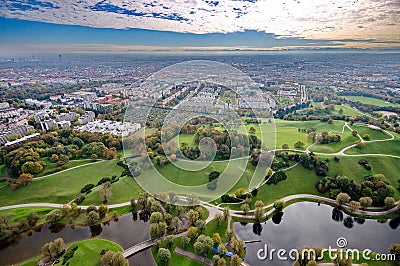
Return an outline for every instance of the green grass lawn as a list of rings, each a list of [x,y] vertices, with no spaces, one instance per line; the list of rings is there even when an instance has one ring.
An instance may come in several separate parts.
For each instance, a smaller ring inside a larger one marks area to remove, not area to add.
[[[309,194],[324,195],[317,192],[315,188],[315,184],[319,177],[317,177],[314,171],[305,169],[302,165],[298,165],[285,172],[287,175],[287,179],[278,183],[277,185],[264,185],[258,189],[258,194],[254,198],[251,205],[251,208],[254,208],[254,203],[258,200],[262,200],[266,205],[271,203],[286,196],[297,194]]]
[[[212,237],[214,233],[219,233],[219,234],[221,238],[222,242],[226,242],[227,240],[225,236],[226,232],[228,226],[227,221],[224,221],[218,225],[216,219],[213,219],[208,223],[206,228],[203,232],[202,234]]]
[[[337,174],[345,175],[354,180],[358,182],[362,182],[362,177],[369,174],[384,174],[394,187],[397,188],[397,181],[400,177],[399,173],[400,171],[400,159],[393,158],[389,157],[374,157],[370,156],[360,157],[348,157],[340,156],[340,161],[336,163],[333,159],[333,156],[319,156],[320,159],[330,158],[329,164],[329,170],[328,175],[333,176]],[[358,164],[358,161],[362,158],[367,160],[373,168],[369,171],[365,169],[365,168]],[[395,199],[400,200],[400,192],[396,189],[394,197]]]
[[[34,212],[40,216],[44,216],[52,210],[53,210],[53,208],[43,207],[30,207],[28,208],[21,208],[5,210],[1,210],[0,213],[1,214],[6,214],[11,215],[10,220],[12,222],[17,222],[22,218],[26,217],[32,212]]]
[[[350,130],[346,127],[343,134],[337,134],[341,136],[341,141],[338,142],[334,142],[326,144],[316,144],[310,148],[310,151],[316,152],[327,153],[333,153],[338,152],[344,148],[351,145],[355,143],[359,138],[353,135]],[[336,134],[334,131],[332,134]]]
[[[112,184],[111,190],[113,194],[112,194],[111,198],[107,203],[107,205],[120,203],[129,201],[132,199],[136,199],[140,193],[144,191],[135,180],[131,177],[124,177],[117,182]],[[84,205],[88,205],[93,204],[98,205],[102,203],[102,200],[99,193],[99,187],[95,187],[91,193],[87,195],[85,200],[79,204]]]
[[[379,142],[365,143],[365,147],[361,148],[359,148],[355,147],[350,149],[345,152],[347,154],[386,154],[400,156],[400,140],[396,139],[394,140]]]
[[[80,160],[74,160],[70,161],[66,164],[66,168],[64,169],[63,170],[78,166],[91,163],[95,162],[91,159],[84,159]],[[57,167],[59,166],[55,163],[52,163],[47,157],[42,159],[45,161],[46,165],[43,169],[43,172],[36,175],[35,177],[39,177],[47,175],[44,171],[52,169]]]
[[[368,129],[368,125],[364,124],[354,124],[351,128],[358,131],[359,135],[363,137],[366,134],[368,134],[370,138],[364,140],[380,140],[389,139],[392,137],[381,130],[377,130],[369,128]]]
[[[173,250],[177,247],[179,247],[183,249],[181,238],[177,238],[174,245],[170,251],[171,253],[171,258],[169,264],[169,265],[173,266],[177,265],[194,266],[203,266],[205,265],[201,263],[188,258],[175,253]],[[153,246],[151,249],[154,260],[157,264],[157,265],[161,265],[158,261],[158,256],[157,258],[158,250]],[[193,250],[193,243],[190,243],[189,246],[192,246],[192,248],[191,252],[195,251]]]
[[[74,246],[78,246],[78,249],[74,252],[74,256],[68,260],[70,266],[80,266],[82,265],[89,266],[93,265],[94,266],[100,265],[100,257],[101,259],[100,253],[102,249],[106,249],[117,252],[122,252],[123,250],[121,246],[114,242],[97,238],[90,239],[81,241],[71,244],[68,250],[74,247]]]
[[[366,104],[378,106],[390,106],[399,107],[400,105],[398,104],[387,102],[386,102],[383,100],[375,98],[370,97],[356,96],[342,96],[342,97],[354,102],[362,102],[360,103]]]
[[[17,204],[39,202],[62,203],[60,204],[66,203],[73,199],[80,191],[83,186],[89,183],[97,183],[102,177],[115,175],[119,176],[122,171],[122,167],[118,166],[116,160],[112,160],[82,167],[56,174],[50,177],[32,181],[31,183],[24,187],[20,187],[13,191],[8,187],[0,188],[0,206],[5,206],[11,204]]]

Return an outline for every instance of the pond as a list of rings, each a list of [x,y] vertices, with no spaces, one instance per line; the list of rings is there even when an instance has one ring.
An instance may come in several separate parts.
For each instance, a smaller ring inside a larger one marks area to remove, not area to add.
[[[269,252],[272,249],[284,249],[288,251],[294,248],[302,248],[305,246],[313,247],[314,246],[325,248],[331,247],[336,249],[338,238],[346,238],[349,248],[356,248],[360,250],[368,249],[387,254],[389,248],[392,243],[400,243],[400,218],[393,219],[384,223],[373,220],[355,219],[328,205],[318,205],[317,203],[303,202],[291,205],[284,209],[283,215],[274,219],[270,219],[264,223],[260,224],[251,224],[235,223],[234,228],[237,235],[240,239],[247,240],[261,240],[261,242],[249,243],[246,244],[247,253],[245,259],[251,266],[264,265],[293,265],[293,261],[277,261],[277,257],[275,253],[273,262],[266,260],[265,261],[258,259],[257,255],[258,249],[265,249],[265,244],[267,244]]]
[[[69,225],[60,224],[51,226],[46,224],[30,235],[26,233],[22,235],[11,243],[0,243],[0,260],[2,265],[11,265],[41,254],[41,246],[47,242],[52,241],[56,238],[60,237],[64,239],[65,243],[70,243],[94,237],[110,240],[119,244],[125,249],[150,238],[149,229],[149,223],[142,221],[139,219],[134,220],[135,217],[131,214],[127,214],[120,217],[118,221],[110,221],[109,223],[91,227],[75,227],[74,229]],[[150,250],[149,249],[128,258],[130,265],[145,266],[149,266],[156,265],[154,261]]]

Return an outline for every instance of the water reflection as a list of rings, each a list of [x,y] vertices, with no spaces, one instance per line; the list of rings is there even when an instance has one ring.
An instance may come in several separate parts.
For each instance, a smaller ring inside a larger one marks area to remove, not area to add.
[[[98,237],[113,241],[119,244],[125,249],[150,238],[149,231],[149,224],[146,222],[149,218],[147,214],[140,216],[146,221],[134,219],[134,215],[128,214],[123,216],[117,221],[112,221],[99,225],[87,227],[75,227],[72,225],[59,224],[51,225],[37,226],[30,231],[17,237],[6,243],[0,241],[0,257],[1,265],[11,265],[40,254],[42,245],[47,242],[52,241],[56,238],[60,237],[64,239],[65,243],[70,243],[94,237]],[[130,265],[138,265],[155,266],[150,249],[136,255],[129,258]]]
[[[264,224],[258,224],[256,228],[254,224],[238,223],[234,223],[234,228],[237,235],[240,239],[247,240],[262,239],[261,243],[252,243],[246,245],[246,256],[245,261],[253,266],[264,265],[284,265],[286,266],[293,265],[293,261],[280,262],[278,261],[260,261],[257,257],[257,251],[264,248],[266,243],[269,250],[275,249],[276,250],[283,248],[287,250],[309,246],[317,246],[325,248],[332,247],[336,247],[337,238],[344,237],[348,240],[348,248],[369,249],[383,253],[387,253],[389,248],[392,243],[399,243],[400,235],[400,227],[399,229],[400,218],[395,218],[384,224],[378,222],[374,220],[355,218],[346,215],[340,210],[327,205],[307,202],[293,204],[285,208],[284,217],[278,225],[271,219]],[[258,226],[262,227],[261,232]]]
[[[333,207],[332,214],[332,218],[334,221],[341,222],[343,221],[343,212],[339,209],[335,207],[334,209]]]

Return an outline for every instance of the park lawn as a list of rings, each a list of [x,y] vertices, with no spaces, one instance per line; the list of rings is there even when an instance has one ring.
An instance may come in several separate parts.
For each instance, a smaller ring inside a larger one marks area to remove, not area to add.
[[[170,249],[171,254],[171,258],[169,262],[169,265],[173,266],[177,265],[194,266],[204,266],[204,264],[180,255],[174,252],[175,247],[179,247],[184,250],[180,236],[178,239],[177,237],[174,246]],[[154,245],[151,249],[154,260],[155,261],[157,265],[161,265],[158,261],[158,256],[157,258],[158,251]],[[187,250],[191,245],[193,249],[193,243],[191,243],[186,249]],[[194,252],[194,250],[191,250],[191,252]]]
[[[361,148],[354,147],[350,149],[345,152],[347,154],[387,154],[391,155],[400,156],[400,140],[396,139],[395,139],[393,140],[392,140],[380,142],[365,143],[365,147]]]
[[[219,226],[216,219],[212,219],[207,225],[206,228],[202,233],[203,234],[212,237],[214,233],[219,233],[219,234],[223,243],[227,241],[225,234],[228,227],[228,225],[227,221],[224,221],[220,223],[220,225]]]
[[[179,146],[182,147],[183,145],[183,143],[185,143],[190,147],[198,147],[198,145],[195,141],[195,135],[193,134],[180,134],[174,138],[174,141],[177,143],[179,143]]]
[[[25,218],[26,217],[32,212],[34,212],[40,216],[44,216],[51,211],[55,209],[54,208],[44,207],[27,207],[25,208],[20,208],[4,210],[0,210],[0,214],[4,214],[11,215],[10,220],[12,222],[18,222],[21,218]]]
[[[364,116],[364,114],[356,109],[351,107],[352,106],[345,104],[341,104],[343,105],[336,105],[334,106],[334,110],[331,114],[340,115],[339,110],[342,109],[343,111],[342,115],[349,116]]]
[[[389,139],[392,137],[388,134],[384,132],[386,131],[381,130],[377,130],[369,128],[368,129],[368,125],[364,124],[356,124],[350,127],[354,130],[357,130],[359,135],[363,137],[366,134],[368,134],[370,138],[368,139],[363,139],[367,141],[372,140],[382,140]]]
[[[102,177],[115,175],[119,176],[124,168],[118,166],[116,160],[112,160],[80,167],[56,174],[49,177],[33,181],[26,186],[20,187],[15,190],[11,190],[10,187],[5,187],[0,189],[0,206],[5,206],[11,204],[17,204],[39,202],[58,203],[63,204],[68,202],[74,198],[80,191],[83,186],[89,183],[97,183]]]
[[[313,142],[312,140],[308,139],[308,134],[305,132],[299,132],[297,128],[285,127],[277,127],[276,130],[276,148],[279,149],[285,144],[288,144],[290,149],[296,149],[303,150],[308,146],[312,144]],[[303,147],[299,148],[295,148],[294,145],[297,141],[301,141],[306,144]]]
[[[37,266],[39,262],[42,258],[41,254],[40,256],[37,256],[27,260],[18,264],[20,266]]]
[[[258,189],[258,194],[254,198],[251,204],[251,209],[255,208],[254,207],[254,203],[258,200],[262,200],[265,205],[272,203],[277,200],[290,195],[301,194],[314,194],[316,195],[327,196],[318,192],[315,187],[315,184],[319,178],[316,175],[314,170],[310,170],[306,169],[301,165],[296,166],[284,172],[287,174],[287,179],[280,182],[276,185],[269,185],[265,184]]]
[[[111,190],[112,194],[111,198],[107,203],[108,205],[113,204],[121,203],[129,201],[132,199],[136,199],[140,193],[144,191],[136,181],[131,177],[127,176],[127,177],[120,178],[120,180],[116,182],[111,185]],[[79,204],[84,205],[88,205],[92,204],[99,205],[104,202],[103,201],[100,196],[99,192],[100,186],[94,188],[91,193],[87,195],[84,201]]]
[[[67,162],[66,167],[66,168],[62,170],[69,169],[71,169],[70,168],[82,165],[91,163],[95,162],[91,159],[84,159],[80,160],[74,160]],[[47,175],[44,171],[52,169],[57,167],[59,166],[55,163],[52,163],[47,157],[42,160],[46,162],[46,166],[43,168],[43,172],[39,173],[40,174],[35,175],[35,177],[39,177]]]
[[[329,158],[329,170],[328,175],[333,176],[338,174],[345,175],[351,179],[359,183],[362,181],[363,176],[371,174],[384,174],[385,176],[396,190],[394,197],[395,199],[400,200],[400,192],[396,189],[398,185],[397,181],[400,177],[399,175],[400,169],[400,159],[396,158],[388,157],[359,156],[355,157],[337,156],[341,159],[338,163],[333,160],[333,156],[318,156],[321,160]],[[373,168],[369,171],[362,166],[357,163],[361,159],[366,159]]]
[[[347,127],[346,127],[343,134],[338,133],[336,132],[332,132],[332,134],[337,134],[341,136],[341,140],[338,142],[334,142],[326,144],[317,144],[313,145],[310,149],[310,151],[314,152],[327,153],[333,153],[338,152],[344,148],[351,145],[355,143],[359,138],[353,135]]]
[[[391,103],[380,99],[370,97],[358,96],[341,96],[351,101],[356,102],[360,102],[364,104],[366,104],[378,106],[386,106],[399,107],[400,105],[400,104]]]
[[[219,162],[214,160],[210,165],[203,169],[198,171],[188,171],[183,169],[177,168],[179,167],[171,163],[167,163],[166,165],[162,166],[156,166],[157,171],[173,183],[188,186],[195,186],[204,184],[208,183],[208,175],[213,171],[217,171],[222,173],[228,164],[228,162],[223,161]]]
[[[117,252],[121,252],[123,251],[122,247],[115,243],[111,241],[106,240],[97,238],[90,239],[81,241],[71,244],[67,251],[71,249],[75,246],[78,246],[78,249],[74,252],[74,256],[68,260],[69,266],[81,266],[79,265],[92,266],[90,265],[96,266],[100,265],[100,260],[101,256],[100,253],[102,249],[106,249]]]

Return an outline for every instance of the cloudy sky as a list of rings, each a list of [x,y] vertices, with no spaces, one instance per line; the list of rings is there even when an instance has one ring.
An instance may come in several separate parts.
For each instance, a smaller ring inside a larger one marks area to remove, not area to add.
[[[206,0],[100,0],[1,0],[0,5],[0,52],[30,51],[35,52],[58,50],[67,52],[82,51],[114,51],[118,52],[144,50],[264,50],[338,48],[400,48],[400,0],[222,0],[218,1]]]

